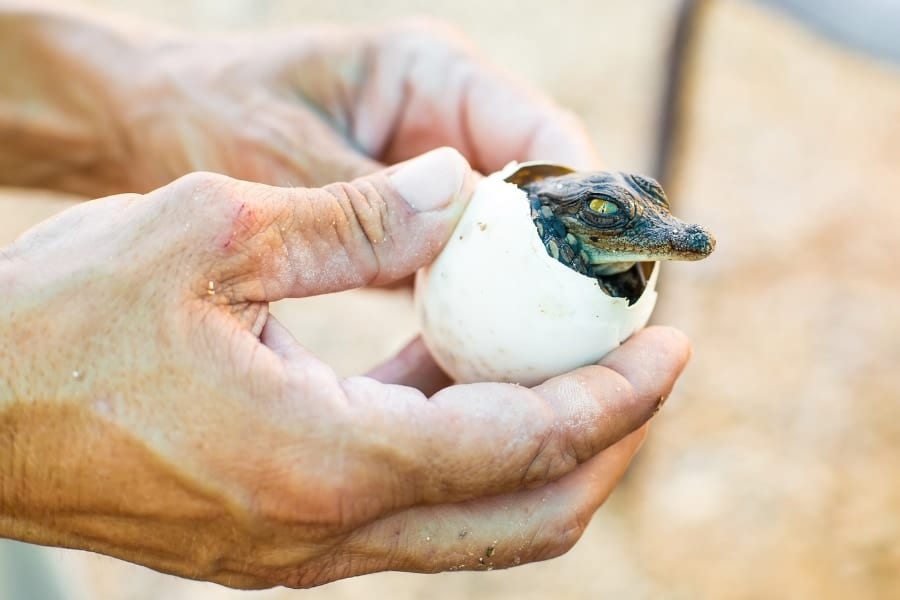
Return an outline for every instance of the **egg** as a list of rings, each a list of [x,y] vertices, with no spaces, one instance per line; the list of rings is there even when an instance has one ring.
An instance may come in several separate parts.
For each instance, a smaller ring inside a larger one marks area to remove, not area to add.
[[[626,299],[609,296],[595,279],[576,272],[548,255],[533,223],[527,193],[505,179],[517,166],[511,165],[481,181],[446,246],[432,264],[416,273],[415,305],[424,341],[439,366],[458,382],[501,381],[530,386],[580,366],[594,363],[647,323],[657,299],[656,284],[660,263],[652,263],[645,290],[631,306]]]

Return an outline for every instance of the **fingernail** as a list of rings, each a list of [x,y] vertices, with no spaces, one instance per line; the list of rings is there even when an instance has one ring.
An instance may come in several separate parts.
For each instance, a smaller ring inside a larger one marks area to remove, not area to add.
[[[433,211],[447,206],[460,192],[469,168],[464,158],[453,148],[439,148],[404,163],[389,177],[398,194],[415,210],[419,212]]]

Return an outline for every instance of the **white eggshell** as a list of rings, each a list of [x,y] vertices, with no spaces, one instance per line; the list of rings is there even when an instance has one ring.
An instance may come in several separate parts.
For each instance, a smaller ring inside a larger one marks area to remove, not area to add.
[[[594,279],[577,273],[548,255],[532,223],[527,195],[515,185],[503,181],[506,170],[482,180],[447,245],[432,265],[419,271],[416,281],[416,307],[425,343],[441,367],[458,382],[501,381],[532,385],[577,367],[594,363],[647,323],[656,302],[659,264],[654,265],[646,288],[635,304],[629,306],[625,299],[608,296]]]

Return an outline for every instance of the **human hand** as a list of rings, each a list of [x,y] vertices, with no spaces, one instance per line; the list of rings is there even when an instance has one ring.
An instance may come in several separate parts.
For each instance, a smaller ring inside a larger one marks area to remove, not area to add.
[[[121,161],[130,175],[127,192],[153,189],[191,171],[213,171],[252,181],[285,186],[318,186],[354,178],[443,145],[455,147],[481,172],[491,172],[514,160],[552,160],[579,167],[597,167],[597,159],[580,122],[539,93],[490,65],[460,35],[437,23],[414,22],[397,26],[372,28],[294,29],[287,32],[209,37],[179,34],[148,36],[139,47],[140,77],[116,82],[117,98],[112,114],[127,141]]]
[[[568,550],[617,481],[643,437],[643,426],[667,394],[689,353],[685,340],[672,330],[652,328],[639,333],[603,361],[532,388],[490,383],[448,387],[430,397],[405,383],[429,387],[433,382],[405,373],[400,360],[371,377],[342,379],[298,344],[267,312],[268,301],[392,281],[431,261],[448,236],[473,187],[473,175],[457,154],[443,149],[390,172],[320,189],[275,188],[203,173],[188,176],[145,196],[124,195],[82,204],[37,227],[0,252],[0,283],[5,292],[0,318],[0,536],[101,552],[171,573],[240,587],[307,586],[378,570],[432,571],[497,568],[549,558]],[[406,351],[407,358],[423,351],[415,345]]]

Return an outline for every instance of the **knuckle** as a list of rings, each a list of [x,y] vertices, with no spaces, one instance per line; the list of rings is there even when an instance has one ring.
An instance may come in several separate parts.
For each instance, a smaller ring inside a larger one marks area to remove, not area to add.
[[[216,173],[194,172],[179,178],[170,185],[167,208],[183,226],[179,231],[181,246],[186,246],[190,252],[186,255],[199,262],[203,268],[197,281],[199,295],[214,302],[230,300],[237,297],[237,289],[259,295],[259,284],[251,274],[261,270],[275,272],[287,270],[287,255],[279,250],[285,245],[284,228],[290,226],[290,215],[280,208],[286,203],[279,202],[279,189],[233,179]]]
[[[598,407],[597,410],[613,417],[619,417],[637,412],[642,417],[645,411],[634,409],[640,409],[643,403],[642,398],[629,379],[617,371],[601,365],[589,367],[603,371],[604,378],[608,381],[607,388],[612,387],[615,391],[615,409]],[[596,398],[604,392],[590,389],[590,397],[588,401],[597,406]],[[599,433],[604,433],[599,428],[610,425],[602,419],[595,419],[595,423]],[[601,435],[605,440],[609,435]],[[655,409],[655,405],[647,408]]]
[[[347,184],[347,190],[355,220],[367,240],[374,245],[385,242],[388,232],[389,211],[384,198],[369,180],[359,180],[355,186]]]
[[[368,263],[372,266],[366,277],[368,282],[378,277],[381,265],[379,258],[382,248],[389,240],[391,232],[390,223],[390,212],[385,200],[372,183],[366,180],[359,180],[353,184],[347,183],[338,183],[330,185],[325,188],[336,207],[333,212],[339,213],[342,218],[334,220],[339,241],[357,264],[366,264],[366,257],[357,256],[361,253],[368,254]]]
[[[199,171],[189,173],[178,178],[170,185],[178,197],[187,197],[194,201],[201,201],[209,198],[223,196],[223,191],[227,191],[235,181],[227,176],[210,172]]]
[[[237,185],[237,181],[223,175],[207,172],[192,172],[177,179],[168,186],[168,201],[186,224],[201,224],[204,231],[218,231],[228,223],[227,217],[233,214],[240,203],[241,195]]]
[[[382,242],[387,233],[388,209],[384,198],[370,181],[366,179],[361,179],[353,183],[337,183],[331,185],[327,188],[338,202],[347,207],[346,212],[352,224],[373,244]]]
[[[567,442],[568,436],[561,432],[558,425],[554,424],[537,434],[532,456],[524,472],[522,479],[522,486],[528,488],[535,487],[554,480],[571,471],[579,463],[579,456],[572,444]]]

